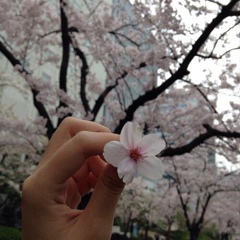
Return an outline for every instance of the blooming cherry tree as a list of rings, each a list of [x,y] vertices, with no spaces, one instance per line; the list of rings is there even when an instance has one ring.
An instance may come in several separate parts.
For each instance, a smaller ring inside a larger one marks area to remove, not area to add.
[[[192,155],[186,155],[185,158],[174,157],[167,165],[166,170],[171,177],[172,181],[172,187],[175,188],[175,192],[178,196],[179,204],[181,208],[189,234],[191,240],[199,239],[198,237],[203,228],[212,224],[215,224],[219,226],[219,233],[227,227],[230,220],[232,229],[228,233],[234,233],[239,227],[239,205],[233,204],[230,208],[232,196],[239,198],[239,171],[226,172],[219,172],[215,164],[209,163],[204,150],[202,150],[200,156],[197,151],[194,159],[191,159]],[[224,209],[229,207],[226,216],[223,216]]]
[[[150,224],[159,220],[159,214],[157,217],[156,215],[159,196],[158,196],[157,192],[150,188],[146,182],[142,177],[139,176],[134,179],[132,183],[126,186],[122,194],[117,208],[116,215],[117,218],[120,218],[124,234],[125,236],[129,231],[132,235],[131,228],[134,224],[137,224],[137,228],[138,232],[143,232],[146,239],[147,239],[149,227]]]
[[[21,184],[24,179],[31,174],[39,160],[48,142],[46,135],[46,128],[43,127],[45,120],[41,118],[38,118],[33,121],[31,125],[26,125],[25,121],[19,120],[14,119],[14,116],[1,115],[0,120],[0,182],[0,186],[4,184],[7,180],[16,183]],[[20,152],[22,154],[19,156]],[[22,160],[26,159],[26,161]]]
[[[103,1],[94,1],[90,4],[86,1],[71,1],[67,0],[51,1],[19,0],[13,1],[1,0],[0,11],[0,48],[1,72],[8,78],[19,79],[20,85],[31,97],[32,104],[41,118],[41,127],[45,129],[48,140],[62,120],[69,115],[102,123],[116,133],[120,133],[127,122],[137,121],[145,133],[160,133],[167,146],[161,154],[162,158],[191,154],[198,146],[213,150],[233,164],[239,160],[240,135],[239,108],[239,44],[237,40],[239,36],[239,0],[217,1],[184,0],[180,1],[151,1],[151,5],[142,1],[134,1],[134,5],[124,0],[113,6]],[[134,172],[126,174],[125,161],[121,161],[120,174],[128,183],[131,179]],[[26,140],[24,148],[18,149],[19,156],[29,147]],[[140,153],[134,149],[131,157],[138,159]],[[46,69],[51,73],[51,81],[43,74]],[[25,120],[26,125],[33,125],[35,118]],[[1,155],[9,154],[9,148],[3,148]],[[138,170],[142,171],[140,165],[133,161],[131,166],[138,166]],[[11,134],[12,140],[20,140]],[[18,125],[18,120],[13,120],[13,124]],[[35,153],[41,152],[41,145]]]

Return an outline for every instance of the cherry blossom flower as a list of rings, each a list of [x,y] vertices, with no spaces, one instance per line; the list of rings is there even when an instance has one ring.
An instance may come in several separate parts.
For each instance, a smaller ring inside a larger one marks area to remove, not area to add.
[[[160,152],[165,148],[165,142],[160,138],[158,134],[151,134],[143,136],[140,125],[136,122],[127,122],[124,126],[121,132],[120,137],[120,141],[113,141],[109,142],[105,145],[103,155],[106,161],[117,168],[118,175],[122,179],[124,183],[128,184],[132,182],[134,178],[134,176],[138,173],[146,177],[151,179],[156,180],[161,178],[164,171],[163,163],[156,155]]]

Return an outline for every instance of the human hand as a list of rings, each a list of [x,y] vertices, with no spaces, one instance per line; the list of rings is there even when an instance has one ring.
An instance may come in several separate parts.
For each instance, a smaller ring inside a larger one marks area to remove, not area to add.
[[[23,185],[22,232],[22,240],[29,240],[108,240],[111,236],[113,222],[116,206],[124,186],[123,182],[119,178],[115,168],[103,161],[100,157],[103,151],[104,145],[108,142],[114,140],[119,140],[119,136],[111,133],[107,128],[93,122],[78,120],[74,118],[66,118],[53,135],[43,156],[35,171],[30,177],[26,179]],[[77,209],[82,197],[92,189],[94,188],[92,196],[85,210],[79,210]]]

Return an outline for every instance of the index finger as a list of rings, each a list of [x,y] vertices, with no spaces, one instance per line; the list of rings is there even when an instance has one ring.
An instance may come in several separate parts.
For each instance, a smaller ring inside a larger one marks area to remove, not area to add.
[[[85,131],[81,131],[69,140],[58,149],[54,154],[38,171],[38,177],[51,184],[62,184],[76,173],[90,156],[96,156],[102,154],[104,146],[107,142],[115,140],[119,140],[119,135],[110,133],[94,132]]]
[[[76,118],[70,117],[66,117],[62,122],[57,129],[50,140],[50,141],[45,151],[39,165],[44,163],[47,159],[51,158],[56,151],[65,143],[79,132],[83,131],[96,132],[109,132],[111,131],[107,128],[97,123],[85,120],[81,120]]]

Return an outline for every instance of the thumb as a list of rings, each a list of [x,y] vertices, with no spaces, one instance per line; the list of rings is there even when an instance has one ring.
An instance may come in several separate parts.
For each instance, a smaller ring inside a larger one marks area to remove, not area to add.
[[[118,176],[116,168],[109,164],[107,164],[101,175],[95,188],[89,203],[85,211],[92,220],[93,221],[98,219],[103,224],[113,224],[113,221],[117,204],[125,185],[122,181]]]

